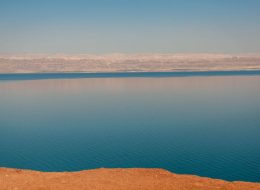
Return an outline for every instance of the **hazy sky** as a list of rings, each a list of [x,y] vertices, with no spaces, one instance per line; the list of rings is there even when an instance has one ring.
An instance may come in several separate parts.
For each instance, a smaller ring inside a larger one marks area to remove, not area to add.
[[[124,52],[128,53],[145,52],[161,52],[166,53],[171,52],[175,53],[184,52],[219,52],[230,53],[253,52],[260,52],[260,0],[0,0],[0,53],[103,53]]]

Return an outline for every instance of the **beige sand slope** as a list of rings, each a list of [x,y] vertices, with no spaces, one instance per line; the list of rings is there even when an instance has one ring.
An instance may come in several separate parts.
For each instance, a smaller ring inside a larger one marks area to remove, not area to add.
[[[99,169],[76,172],[42,172],[26,170],[0,168],[0,189],[3,190],[121,190],[125,189],[130,190],[201,190],[260,190],[260,183],[236,182],[229,182],[221,180],[207,178],[189,175],[178,175],[162,169]]]

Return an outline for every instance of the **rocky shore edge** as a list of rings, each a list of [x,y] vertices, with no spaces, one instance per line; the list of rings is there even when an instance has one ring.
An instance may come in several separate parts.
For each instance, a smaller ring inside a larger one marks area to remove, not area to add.
[[[260,190],[260,183],[242,182],[238,181],[230,182],[222,180],[196,176],[194,175],[185,175],[175,174],[163,169],[143,168],[102,168],[90,170],[86,170],[75,172],[45,172],[7,168],[0,168],[0,189],[5,190],[48,190],[113,190],[125,189],[130,190],[145,190],[143,189],[156,190],[208,190]]]

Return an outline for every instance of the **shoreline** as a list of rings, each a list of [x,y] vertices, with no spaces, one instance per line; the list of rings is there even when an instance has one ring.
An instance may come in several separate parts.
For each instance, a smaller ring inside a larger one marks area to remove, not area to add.
[[[212,190],[217,189],[248,190],[256,190],[260,189],[260,183],[236,181],[231,182],[218,179],[214,179],[206,177],[202,177],[194,175],[176,174],[163,169],[151,168],[147,169],[143,168],[103,168],[71,172],[43,172],[31,170],[27,170],[8,168],[0,168],[0,190],[19,189],[25,189],[29,190],[40,189],[53,189],[57,190],[61,189],[64,190],[71,189],[69,190],[88,189],[138,189],[145,189],[186,190],[191,189],[204,190],[208,189]]]
[[[98,55],[68,55],[64,54],[58,55],[2,55],[0,53],[0,73],[36,73],[43,72],[47,73],[60,72],[86,72],[90,73],[107,72],[161,72],[184,71],[217,71],[240,70],[260,70],[260,54],[236,54],[238,55],[228,54],[166,54],[155,53],[151,54],[120,54]]]

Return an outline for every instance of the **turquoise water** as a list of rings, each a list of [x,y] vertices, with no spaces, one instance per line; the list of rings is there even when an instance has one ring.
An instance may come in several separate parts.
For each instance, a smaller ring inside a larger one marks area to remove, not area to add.
[[[181,74],[161,73],[143,73],[140,77],[133,74],[111,74],[100,76],[93,74],[70,74],[74,77],[60,74],[0,75],[0,167],[8,167],[23,168],[47,171],[71,171],[104,167],[150,167],[163,168],[176,173],[192,174],[229,180],[260,181],[260,72],[250,73],[212,73],[185,73]]]

